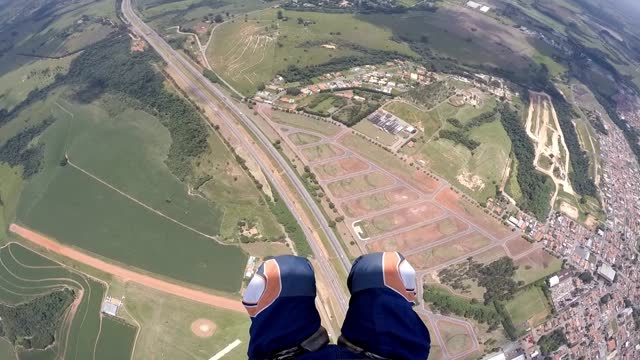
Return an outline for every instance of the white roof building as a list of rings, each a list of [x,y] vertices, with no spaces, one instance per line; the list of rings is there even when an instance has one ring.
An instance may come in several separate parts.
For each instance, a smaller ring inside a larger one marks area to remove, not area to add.
[[[475,9],[479,8],[482,5],[473,1],[469,1],[465,4],[469,7]]]
[[[552,287],[558,284],[559,284],[560,281],[558,276],[556,275],[555,275],[550,278],[549,279],[549,286]]]
[[[602,276],[611,282],[613,282],[615,278],[616,273],[610,265],[603,263],[598,269],[598,274]]]

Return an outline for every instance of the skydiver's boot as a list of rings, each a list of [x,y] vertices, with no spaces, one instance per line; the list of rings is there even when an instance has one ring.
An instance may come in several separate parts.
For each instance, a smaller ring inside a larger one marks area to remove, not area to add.
[[[425,325],[412,308],[416,293],[415,270],[401,254],[395,252],[369,254],[359,257],[354,263],[348,278],[348,286],[351,296],[349,307],[342,329],[342,334],[337,345],[370,359],[423,360],[428,358],[430,347],[430,335]]]
[[[243,304],[251,317],[250,338],[248,354],[249,359],[256,360],[276,359],[281,360],[299,358],[324,347],[330,342],[326,331],[321,325],[321,320],[315,305],[316,289],[314,272],[308,260],[300,257],[286,255],[276,257],[266,261],[258,269],[248,286],[243,297]]]

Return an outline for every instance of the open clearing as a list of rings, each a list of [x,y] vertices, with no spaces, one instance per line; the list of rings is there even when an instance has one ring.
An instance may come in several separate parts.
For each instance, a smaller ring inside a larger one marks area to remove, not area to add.
[[[420,196],[418,194],[404,187],[400,187],[393,189],[365,196],[342,203],[340,206],[345,214],[351,218],[359,217],[371,212],[376,211],[417,200]]]
[[[519,267],[515,275],[515,279],[518,281],[524,281],[526,285],[559,271],[562,266],[562,261],[559,259],[549,254],[542,249],[537,249],[531,253],[514,261],[515,265]]]
[[[409,261],[416,269],[425,270],[445,263],[454,259],[463,257],[474,251],[478,250],[490,244],[491,240],[476,232],[465,235],[443,244],[438,245],[408,256]]]
[[[418,223],[427,222],[442,215],[444,212],[430,202],[412,206],[362,220],[361,225],[369,236],[376,236],[384,234],[388,232],[418,224]]]
[[[295,145],[305,145],[315,143],[319,141],[320,141],[320,137],[304,133],[293,133],[288,136]]]
[[[99,351],[93,346],[107,343],[123,345],[122,349],[117,349],[119,355],[124,355],[123,359],[130,357],[132,347],[125,344],[132,345],[135,337],[135,329],[127,325],[132,331],[113,331],[112,324],[106,323],[99,313],[100,307],[105,291],[104,285],[90,278],[43,257],[17,243],[9,243],[0,249],[0,301],[6,304],[15,304],[27,301],[56,289],[67,287],[75,289],[77,296],[81,296],[79,302],[74,304],[71,309],[58,332],[58,341],[51,347],[46,350],[28,353],[29,358],[48,359],[53,359],[57,353],[66,353],[65,359],[83,360],[95,357],[101,359]],[[18,350],[22,359],[26,355],[23,350]]]
[[[452,236],[468,229],[468,225],[456,218],[449,217],[431,224],[426,225],[403,233],[394,235],[390,237],[368,242],[367,247],[370,252],[393,251],[405,252],[446,238]]]
[[[270,119],[275,122],[281,124],[315,132],[322,135],[329,136],[335,135],[341,129],[337,126],[328,122],[319,120],[299,114],[282,112],[280,111],[271,111],[270,115]],[[267,112],[261,108],[260,108],[260,111]]]
[[[442,125],[442,121],[440,119],[433,116],[414,105],[400,101],[393,101],[388,103],[384,107],[384,109],[419,129],[422,132],[425,139],[429,139]]]
[[[393,184],[393,179],[377,171],[348,178],[329,183],[327,187],[333,196],[337,198],[342,198],[348,196],[370,191]]]
[[[500,239],[504,238],[510,234],[510,230],[489,215],[485,214],[483,210],[470,202],[463,199],[461,195],[448,188],[443,188],[436,196],[436,200],[451,211],[470,221],[497,238]]]
[[[314,171],[321,180],[329,180],[333,178],[340,177],[349,174],[369,169],[369,164],[366,163],[356,158],[352,157],[346,157],[348,158],[341,159],[334,162],[322,164],[314,168]]]
[[[513,299],[506,303],[506,308],[512,319],[515,326],[525,329],[531,327],[537,326],[544,321],[546,317],[550,312],[549,306],[542,290],[536,286],[531,286],[527,290],[519,292]]]
[[[354,126],[352,128],[369,137],[379,142],[388,147],[390,147],[395,144],[398,139],[398,137],[380,129],[374,125],[369,121],[364,119]]]
[[[133,264],[140,269],[186,282],[227,292],[238,292],[246,257],[238,247],[225,246],[160,216],[72,166],[60,166],[60,161],[66,153],[73,162],[105,182],[161,213],[209,236],[228,235],[235,231],[239,219],[252,219],[262,233],[273,236],[283,233],[265,204],[260,205],[257,190],[235,162],[232,155],[217,137],[210,137],[211,153],[201,160],[201,167],[210,166],[207,172],[216,175],[200,188],[204,196],[191,196],[187,187],[172,174],[164,163],[171,144],[171,136],[155,117],[140,111],[130,110],[117,99],[106,98],[87,105],[74,104],[52,94],[46,101],[23,111],[17,121],[33,116],[34,120],[51,113],[58,120],[38,139],[45,145],[42,171],[27,181],[21,194],[16,214],[17,221],[64,242],[124,264]]]
[[[415,187],[419,190],[427,194],[432,193],[438,188],[438,181],[419,170],[414,169],[389,152],[384,150],[362,138],[352,134],[348,134],[340,138],[339,142],[350,150],[383,167],[394,175],[405,181]]]
[[[445,320],[439,319],[436,323],[437,329],[444,341],[448,352],[451,357],[464,352],[473,347],[473,340],[466,327],[460,324]]]
[[[525,252],[531,249],[534,246],[522,237],[518,237],[513,239],[508,240],[505,244],[509,252],[512,257],[516,257]]]
[[[358,46],[376,50],[395,51],[405,54],[414,54],[406,44],[390,41],[392,35],[387,28],[362,21],[350,14],[284,11],[284,15],[288,17],[288,21],[277,20],[275,9],[268,9],[257,13],[250,14],[247,21],[226,22],[215,30],[212,42],[207,51],[209,62],[215,71],[233,86],[246,95],[253,95],[259,84],[268,82],[291,65],[302,67],[325,63],[331,60],[351,56],[366,56],[365,51],[359,50]],[[337,44],[335,49],[328,49],[320,46],[327,43]],[[309,21],[308,25],[298,24],[297,17]]]
[[[305,148],[301,150],[306,159],[310,162],[326,160],[335,157],[345,154],[342,150],[333,145],[329,144],[321,144],[311,147]]]
[[[100,336],[96,346],[96,352],[95,359],[103,360],[122,359],[131,359],[135,339],[137,334],[137,328],[128,324],[121,320],[113,318],[109,316],[103,316],[100,331]]]

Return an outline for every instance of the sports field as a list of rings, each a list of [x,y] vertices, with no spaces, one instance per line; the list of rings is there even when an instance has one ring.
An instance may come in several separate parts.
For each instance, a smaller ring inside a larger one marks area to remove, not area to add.
[[[15,304],[27,301],[50,291],[64,287],[73,288],[80,300],[76,305],[72,305],[57,334],[57,341],[53,346],[44,351],[30,352],[26,355],[24,350],[17,350],[21,358],[33,359],[54,360],[59,353],[65,353],[65,359],[73,359],[82,360],[92,358],[105,359],[95,346],[100,348],[101,344],[116,344],[123,347],[112,351],[118,351],[124,360],[130,356],[135,334],[135,328],[129,326],[132,331],[112,331],[112,324],[105,323],[99,312],[101,302],[105,292],[105,288],[103,284],[77,272],[71,270],[41,256],[16,243],[11,243],[0,248],[0,301],[6,304]],[[102,332],[100,327],[105,327]]]
[[[506,303],[506,308],[515,326],[525,328],[536,326],[544,321],[546,316],[550,314],[550,307],[544,294],[540,288],[536,286],[532,286],[525,290],[518,293],[513,299]]]
[[[74,245],[101,256],[148,271],[179,280],[224,291],[235,292],[239,287],[246,256],[237,248],[221,245],[189,228],[211,235],[219,234],[223,212],[220,206],[198,197],[188,195],[188,189],[170,173],[164,162],[171,140],[167,131],[154,117],[138,111],[126,110],[111,115],[104,108],[112,109],[116,106],[77,105],[50,95],[48,112],[58,119],[41,137],[40,142],[46,143],[42,171],[27,182],[18,203],[17,220],[64,243]],[[60,162],[66,153],[74,164],[105,182],[100,182],[71,165],[60,166]],[[181,226],[149,210],[150,207],[187,226]],[[17,121],[32,114],[30,108],[23,112]],[[128,194],[131,198],[116,192],[114,188]]]

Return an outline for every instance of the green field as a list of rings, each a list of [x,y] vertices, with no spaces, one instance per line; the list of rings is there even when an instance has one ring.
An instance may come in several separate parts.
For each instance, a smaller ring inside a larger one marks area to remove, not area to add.
[[[225,360],[246,359],[250,319],[245,314],[223,310],[157,292],[153,290],[129,283],[125,291],[127,301],[126,308],[128,314],[140,324],[141,329],[136,344],[136,350],[132,359],[140,360],[155,359],[188,359],[207,360],[238,338],[243,342],[224,357]],[[216,325],[216,330],[213,336],[209,338],[201,338],[193,335],[190,328],[192,321],[203,318],[213,321]]]
[[[396,136],[386,132],[378,128],[369,121],[364,119],[354,126],[353,125],[353,129],[387,146],[393,145],[398,139]]]
[[[289,17],[288,21],[277,20],[275,10],[269,9],[258,13],[251,14],[246,22],[242,21],[228,22],[215,31],[212,44],[207,51],[207,56],[215,71],[239,91],[246,95],[252,95],[260,84],[270,82],[278,72],[285,70],[291,65],[301,67],[325,63],[331,60],[349,56],[363,56],[364,52],[356,46],[368,49],[391,51],[407,54],[413,54],[408,45],[390,41],[392,35],[385,27],[373,25],[350,14],[333,14],[314,12],[306,12],[284,11],[284,16]],[[307,26],[298,23],[297,17],[313,23]],[[329,43],[336,45],[336,49],[327,49],[320,46]]]
[[[450,354],[457,354],[465,351],[473,346],[473,341],[466,328],[458,324],[445,321],[439,321],[437,325],[439,332],[445,343],[447,349]]]
[[[525,328],[532,326],[536,326],[542,322],[550,312],[550,307],[544,294],[540,288],[536,286],[532,286],[525,290],[520,292],[511,300],[505,305],[508,312],[512,319],[513,323],[517,326],[526,322],[530,322]]]
[[[331,123],[309,117],[304,115],[274,111],[271,116],[271,121],[305,130],[309,130],[324,135],[331,136],[336,134],[340,128]]]
[[[105,360],[116,359],[130,359],[132,355],[134,342],[137,332],[136,328],[121,321],[108,316],[103,316],[100,331],[100,337],[96,347],[96,355],[95,359]]]
[[[142,202],[200,231],[216,235],[220,226],[221,211],[202,199],[188,196],[184,187],[169,171],[163,163],[170,138],[165,129],[150,115],[129,110],[110,116],[100,106],[65,103],[68,113],[56,108],[50,110],[59,119],[42,136],[40,141],[46,144],[43,170],[26,183],[20,199],[17,214],[18,221],[60,241],[77,246],[96,254],[155,273],[198,285],[235,293],[239,287],[245,256],[238,248],[220,245],[213,241],[154,213],[69,165],[63,167],[58,164],[66,152],[75,164]]]
[[[384,109],[395,115],[416,127],[421,128],[425,139],[429,139],[443,124],[443,120],[434,114],[429,112],[425,112],[411,104],[397,101],[396,101],[385,104]]]
[[[539,249],[530,254],[513,262],[518,268],[515,274],[515,281],[523,281],[526,285],[537,281],[561,270],[563,261],[549,254],[543,250]]]
[[[96,343],[107,342],[113,344],[133,344],[135,331],[99,332],[101,326],[100,305],[106,289],[103,284],[60,265],[33,252],[16,243],[11,243],[0,249],[0,301],[6,304],[15,304],[27,301],[47,292],[64,287],[70,287],[76,290],[77,294],[81,291],[83,296],[74,317],[65,321],[56,336],[58,340],[53,347],[45,351],[20,351],[20,359],[52,359],[57,358],[57,352],[65,351],[65,359],[72,359],[85,360],[99,354],[94,347]]]

